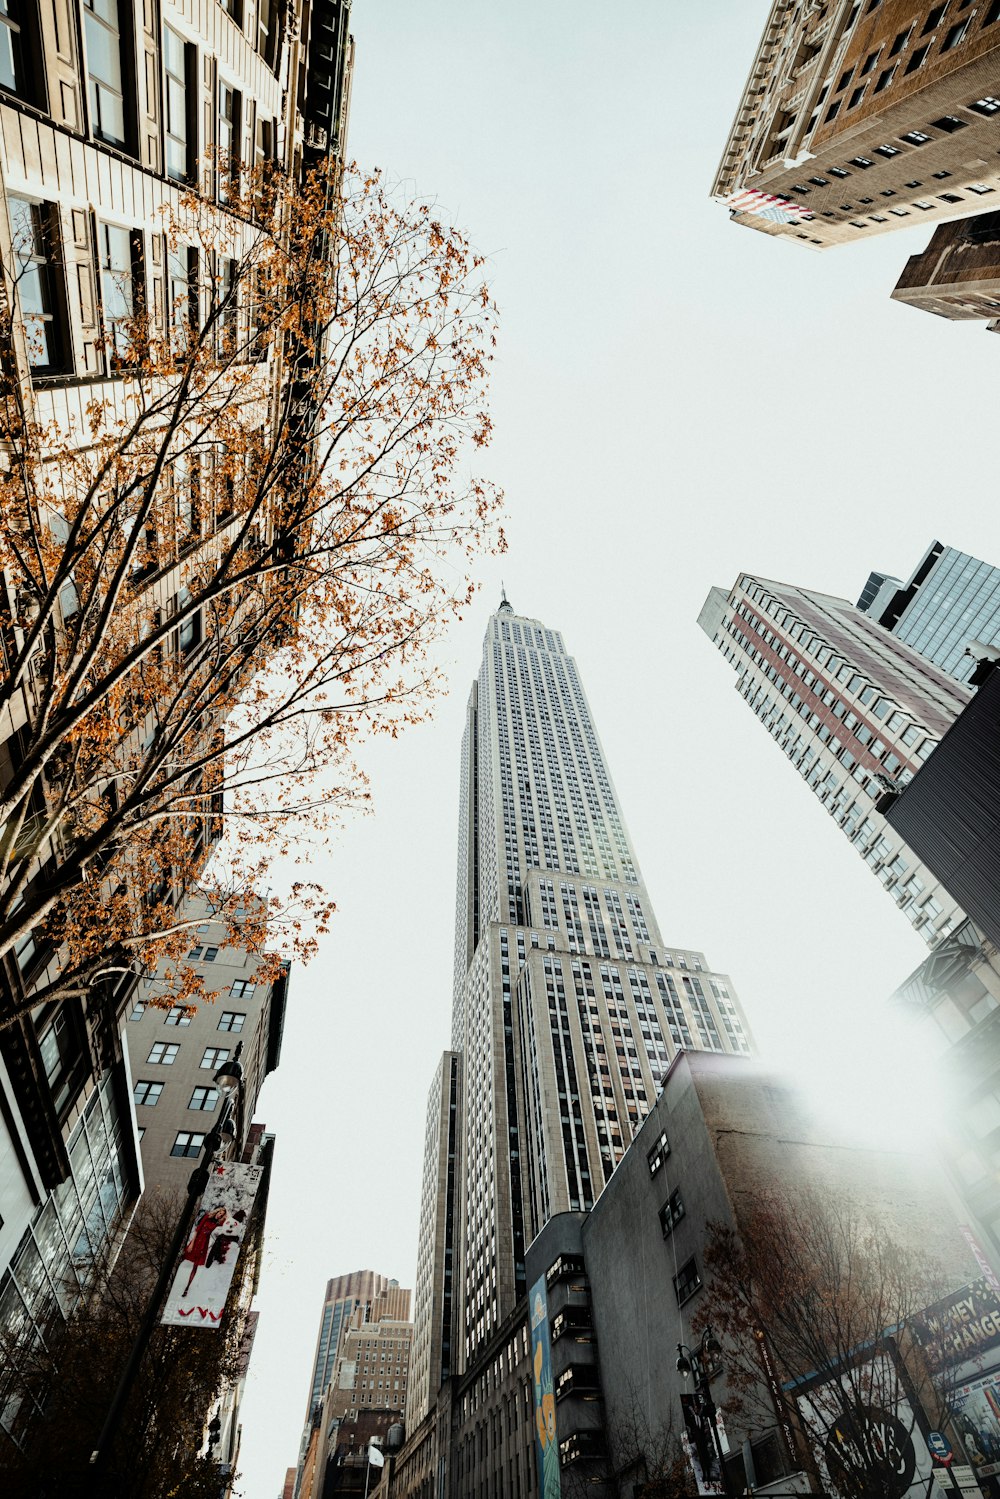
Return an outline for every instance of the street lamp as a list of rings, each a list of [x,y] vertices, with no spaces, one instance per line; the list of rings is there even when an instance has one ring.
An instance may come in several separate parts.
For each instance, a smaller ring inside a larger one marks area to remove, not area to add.
[[[243,1043],[240,1039],[231,1059],[222,1064],[212,1079],[220,1094],[221,1106],[215,1122],[203,1141],[202,1156],[188,1181],[186,1202],[169,1249],[164,1259],[145,1314],[119,1381],[96,1445],[89,1459],[90,1469],[99,1471],[107,1458],[118,1422],[159,1317],[163,1298],[174,1277],[178,1257],[187,1239],[194,1208],[206,1189],[216,1160],[228,1155],[241,1136],[243,1083],[243,1070],[239,1060]]]
[[[711,1393],[710,1372],[722,1352],[721,1345],[709,1326],[703,1330],[700,1342],[694,1350],[682,1343],[677,1344],[678,1355],[675,1367],[684,1379],[694,1375],[694,1383],[699,1402],[698,1414],[702,1422],[709,1425],[719,1464],[721,1487],[728,1499],[736,1499],[726,1467],[717,1422],[717,1408]]]

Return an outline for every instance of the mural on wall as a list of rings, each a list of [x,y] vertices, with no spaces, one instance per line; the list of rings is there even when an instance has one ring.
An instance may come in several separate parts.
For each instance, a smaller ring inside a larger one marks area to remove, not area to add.
[[[556,1430],[555,1396],[551,1359],[551,1343],[547,1299],[546,1280],[544,1274],[534,1283],[529,1296],[535,1423],[535,1446],[538,1470],[540,1499],[561,1499],[561,1479]]]

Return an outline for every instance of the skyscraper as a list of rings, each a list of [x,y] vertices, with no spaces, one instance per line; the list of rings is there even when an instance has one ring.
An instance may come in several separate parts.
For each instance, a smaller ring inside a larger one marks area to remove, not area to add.
[[[885,587],[868,598],[868,585],[857,605],[897,637],[960,682],[969,682],[976,667],[976,656],[967,654],[966,647],[973,642],[996,645],[1000,642],[1000,568],[934,540],[905,584],[888,578]]]
[[[365,1322],[377,1322],[383,1317],[405,1321],[409,1318],[411,1291],[400,1288],[398,1281],[369,1270],[362,1270],[328,1280],[317,1340],[306,1420],[329,1384],[335,1370],[338,1345],[342,1330],[346,1329],[354,1313],[361,1309]]]
[[[525,1293],[524,1247],[554,1214],[591,1208],[655,1100],[659,1080],[679,1049],[748,1053],[749,1032],[727,977],[710,971],[702,954],[663,942],[576,668],[559,633],[515,612],[506,597],[488,622],[480,674],[472,687],[462,748],[455,969],[452,1046],[435,1081],[428,1117],[428,1152],[421,1223],[414,1346],[416,1418],[442,1382],[441,1348],[451,1331],[451,1373],[466,1369]],[[462,1120],[458,1169],[446,1143],[448,1089],[460,1076]],[[452,1324],[427,1330],[427,1318],[446,1318],[450,1301]],[[446,1246],[447,1223],[457,1215],[460,1230]],[[451,1263],[458,1267],[447,1297],[443,1280]]]
[[[921,936],[932,945],[950,932],[964,916],[933,875],[888,827],[877,806],[886,791],[911,779],[970,699],[969,689],[846,600],[743,573],[730,591],[711,589],[698,622],[738,673],[738,690]]]

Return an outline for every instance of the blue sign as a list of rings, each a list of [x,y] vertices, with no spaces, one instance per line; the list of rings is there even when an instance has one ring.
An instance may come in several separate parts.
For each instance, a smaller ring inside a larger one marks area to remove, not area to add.
[[[940,1461],[945,1461],[950,1459],[952,1455],[952,1447],[947,1438],[939,1431],[930,1431],[927,1437],[927,1446],[931,1456]]]

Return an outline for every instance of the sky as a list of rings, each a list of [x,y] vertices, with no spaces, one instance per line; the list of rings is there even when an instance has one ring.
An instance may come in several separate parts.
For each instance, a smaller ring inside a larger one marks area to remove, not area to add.
[[[363,750],[374,811],[346,821],[314,876],[328,886],[340,909],[314,963],[293,973],[280,1068],[266,1082],[256,1114],[277,1136],[254,1352],[243,1409],[242,1495],[273,1499],[297,1456],[326,1279],[368,1267],[413,1286],[427,1088],[450,1031],[459,755],[466,700],[502,579],[514,608],[560,630],[578,665],[665,941],[705,951],[713,968],[730,974],[763,1054],[796,1074],[821,1107],[893,1139],[915,1141],[936,1100],[933,1057],[894,1023],[884,1000],[924,957],[924,945],[734,691],[736,677],[695,624],[709,587],[730,587],[741,570],[855,599],[873,567],[907,577],[933,538],[1000,562],[995,469],[988,446],[1000,345],[980,324],[952,324],[888,300],[907,256],[924,250],[929,230],[903,231],[820,254],[733,225],[708,193],[769,6],[766,0],[636,0],[614,7],[596,1],[354,0],[352,27],[358,45],[348,151],[427,197],[485,253],[501,321],[492,406],[496,434],[478,469],[506,491],[507,556],[481,561],[478,598],[436,653],[452,687],[430,721]]]

